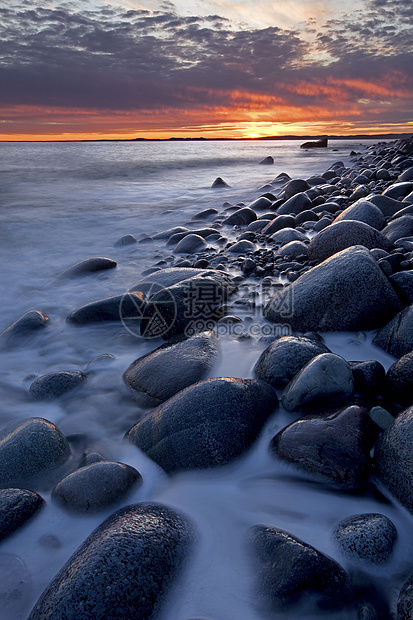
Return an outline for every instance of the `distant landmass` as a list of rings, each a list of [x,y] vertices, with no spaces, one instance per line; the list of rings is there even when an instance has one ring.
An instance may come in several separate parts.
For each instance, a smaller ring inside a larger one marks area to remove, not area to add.
[[[149,138],[140,138],[126,139],[133,141],[233,141],[244,140],[251,141],[274,140],[280,141],[285,140],[321,140],[327,137],[330,140],[348,140],[371,139],[383,139],[387,140],[406,139],[413,137],[413,133],[400,133],[398,134],[358,134],[342,136],[344,135],[298,135],[276,136],[250,137],[232,138],[228,137],[218,138],[193,137]]]

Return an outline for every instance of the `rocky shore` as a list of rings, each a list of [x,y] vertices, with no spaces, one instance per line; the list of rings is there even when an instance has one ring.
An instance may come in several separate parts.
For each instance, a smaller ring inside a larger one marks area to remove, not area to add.
[[[352,156],[351,168],[338,161],[319,176],[299,180],[280,173],[253,202],[199,210],[189,223],[138,238],[130,234],[114,241],[115,247],[127,250],[161,243],[164,255],[123,295],[113,295],[76,308],[67,316],[67,329],[81,330],[93,324],[122,325],[125,332],[154,347],[122,370],[130,398],[145,412],[132,427],[124,427],[124,439],[170,475],[225,467],[239,461],[262,436],[270,421],[283,413],[291,420],[269,438],[267,450],[272,460],[286,464],[291,475],[336,494],[377,497],[413,514],[413,139],[378,144]],[[187,515],[159,502],[144,502],[127,506],[129,495],[142,484],[143,474],[127,463],[111,461],[88,445],[86,428],[80,452],[54,423],[41,417],[28,417],[0,429],[0,540],[4,540],[42,514],[45,498],[81,519],[108,509],[112,512],[65,564],[29,612],[30,619],[150,619],[163,612],[164,599],[196,551],[200,533]],[[401,566],[397,593],[376,587],[375,568],[386,566],[398,543],[397,526],[385,514],[357,512],[330,527],[339,562],[294,533],[259,521],[245,532],[244,547],[254,568],[257,617],[334,617],[406,620],[413,617],[413,563]],[[222,333],[240,340],[266,343],[254,366],[254,378],[215,376]],[[374,331],[374,345],[395,358],[387,372],[379,360],[349,361],[327,348],[324,333]],[[89,382],[88,370],[54,371],[32,378],[27,398],[46,403],[80,393]],[[6,356],[29,342],[40,342],[50,323],[46,309],[32,309],[0,333],[0,354]],[[89,278],[118,266],[108,257],[89,257],[63,272],[58,279]],[[220,178],[210,190],[225,195],[226,182]],[[7,605],[20,587],[13,582],[5,596]]]

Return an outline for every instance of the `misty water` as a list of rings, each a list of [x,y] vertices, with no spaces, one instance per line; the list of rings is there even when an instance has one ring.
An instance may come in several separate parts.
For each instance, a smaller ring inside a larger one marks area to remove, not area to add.
[[[71,515],[50,501],[50,488],[35,488],[48,503],[25,527],[0,544],[0,620],[24,618],[42,591],[82,541],[117,507],[147,500],[161,502],[178,509],[192,520],[198,535],[196,546],[180,579],[166,600],[159,620],[256,620],[267,618],[255,606],[255,573],[246,549],[246,536],[249,526],[260,524],[279,526],[338,560],[349,572],[368,572],[379,589],[385,592],[394,610],[399,588],[411,570],[413,517],[394,500],[387,501],[379,494],[363,495],[340,493],[303,479],[293,468],[275,460],[267,451],[271,437],[296,418],[280,409],[270,419],[256,445],[238,462],[212,471],[190,472],[169,477],[140,451],[123,440],[124,433],[148,412],[136,405],[121,377],[132,361],[159,346],[162,340],[143,340],[120,323],[77,327],[66,322],[67,315],[80,305],[112,295],[123,294],[140,279],[143,271],[161,261],[163,266],[172,264],[171,248],[162,240],[122,247],[113,244],[126,233],[140,238],[177,225],[186,225],[197,212],[210,207],[220,210],[224,201],[248,203],[266,190],[261,189],[283,171],[299,179],[324,172],[337,159],[350,166],[350,150],[363,151],[370,142],[331,141],[328,150],[300,151],[298,142],[285,141],[193,142],[0,143],[0,332],[30,309],[40,309],[50,317],[50,326],[23,346],[0,354],[0,426],[36,415],[51,421],[72,438],[72,456],[67,468],[75,468],[85,448],[96,449],[108,459],[133,465],[142,475],[144,483],[121,503],[93,515]],[[399,531],[393,558],[383,567],[360,567],[344,558],[332,540],[332,530],[344,517],[364,512],[378,512],[389,516]],[[222,358],[208,376],[253,377],[253,366],[266,345],[257,337],[241,340],[224,333],[218,335]],[[79,390],[52,402],[33,402],[27,390],[35,377],[55,370],[77,370],[88,372],[88,383]],[[395,360],[371,344],[372,333],[325,334],[326,346],[348,360],[378,359],[386,368]],[[92,256],[106,256],[118,261],[117,269],[69,280],[58,279],[59,273],[77,262]],[[5,602],[4,592],[15,576],[24,574],[23,598]],[[231,187],[213,191],[211,184],[220,175]],[[16,572],[10,571],[10,555],[19,557],[28,570],[26,574],[16,559]],[[263,166],[258,163],[269,154],[275,158],[274,166]],[[341,612],[333,618],[352,618],[351,612]],[[279,618],[298,618],[294,613]],[[302,618],[314,617],[302,611]]]

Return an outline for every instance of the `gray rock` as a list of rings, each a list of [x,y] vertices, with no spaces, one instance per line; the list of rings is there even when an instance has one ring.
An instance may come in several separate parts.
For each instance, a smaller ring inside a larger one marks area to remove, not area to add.
[[[391,175],[387,169],[383,168],[378,170],[377,169],[376,176],[375,174],[377,180],[391,181]]]
[[[127,234],[120,238],[114,243],[115,247],[122,247],[132,245],[137,243],[137,240],[135,236],[131,234]]]
[[[409,181],[404,181],[402,182],[398,182],[394,184],[387,188],[383,193],[384,196],[392,198],[398,200],[402,199],[411,192],[413,191],[413,182]]]
[[[397,620],[411,620],[413,613],[413,573],[405,582],[402,587],[400,591],[397,603]]]
[[[42,497],[33,491],[22,489],[9,488],[5,489],[0,489],[0,541],[6,538],[23,525],[44,505],[44,501]]]
[[[193,254],[204,250],[207,246],[205,239],[199,235],[195,234],[188,234],[176,245],[173,251],[176,254]]]
[[[375,195],[369,195],[367,200],[379,208],[386,217],[391,217],[401,209],[403,208],[403,203],[390,197],[379,194]]]
[[[245,254],[253,252],[257,249],[253,242],[243,239],[235,243],[229,247],[226,251],[227,253],[236,254]]]
[[[45,419],[32,417],[25,420],[13,423],[0,430],[0,487],[27,486],[36,479],[54,472],[62,466],[70,455],[70,449],[67,440],[58,428],[53,424]]]
[[[138,504],[119,510],[103,522],[86,540],[72,556],[39,598],[30,615],[30,620],[41,620],[62,618],[66,620],[119,618],[131,620],[138,620],[151,617],[158,611],[166,592],[180,571],[193,543],[194,535],[189,522],[169,507],[155,504]]]
[[[271,156],[267,156],[259,162],[260,164],[265,165],[270,165],[274,164],[274,158]]]
[[[395,289],[398,295],[403,302],[410,305],[413,301],[413,270],[408,270],[406,271],[396,272],[389,277],[389,280]]]
[[[291,258],[295,258],[304,256],[304,258],[308,256],[308,245],[299,240],[295,240],[289,242],[284,245],[275,253],[274,257],[281,256],[288,256]]]
[[[217,177],[214,181],[211,186],[211,188],[220,188],[229,187],[229,186],[221,177]]]
[[[168,288],[178,283],[193,277],[200,276],[210,276],[228,280],[228,277],[220,270],[185,267],[173,267],[160,270],[150,274],[142,279],[129,289],[134,292],[141,291],[148,297],[163,289]]]
[[[344,250],[303,274],[300,278],[275,295],[264,308],[264,316],[273,323],[289,324],[294,331],[349,331],[380,328],[403,307],[394,290],[374,259],[364,247],[356,246]]]
[[[218,214],[218,210],[214,208],[207,208],[198,213],[194,215],[192,219],[209,219],[209,218]]]
[[[30,386],[29,391],[32,397],[36,400],[53,400],[78,387],[87,380],[87,375],[79,370],[75,370],[71,371],[61,371],[51,372],[41,376],[34,380]]]
[[[381,230],[385,225],[385,217],[380,209],[372,203],[367,200],[362,199],[348,207],[340,214],[335,218],[334,222],[346,220],[354,220],[363,222],[377,230]]]
[[[68,321],[81,325],[99,322],[112,321],[135,321],[141,318],[145,302],[145,297],[143,293],[139,292],[134,292],[110,297],[93,302],[80,307],[73,311],[67,318]]]
[[[188,336],[198,332],[213,328],[215,322],[225,314],[225,304],[236,288],[229,279],[220,270],[204,277],[193,277],[161,290],[152,296],[146,306],[140,325],[140,334],[145,338],[161,337],[165,339],[184,333]]]
[[[411,457],[413,450],[413,407],[410,407],[397,415],[393,422],[384,432],[376,444],[374,458],[377,473],[380,479],[389,490],[409,511],[413,513],[413,461]]]
[[[394,245],[399,239],[413,235],[413,215],[405,215],[393,220],[382,230],[382,234]]]
[[[282,396],[283,407],[288,411],[314,411],[324,407],[331,408],[344,404],[352,397],[354,390],[354,379],[350,364],[343,358],[330,352],[319,354],[309,361],[297,374],[286,387]]]
[[[243,207],[233,213],[222,222],[223,225],[227,225],[234,226],[236,225],[241,226],[249,224],[257,219],[257,215],[253,210],[248,207]]]
[[[366,361],[350,362],[354,379],[354,392],[370,395],[374,395],[381,394],[384,386],[386,372],[382,364],[375,360],[364,360]]]
[[[273,389],[264,382],[249,379],[227,378],[214,378],[197,383],[181,391],[143,419],[127,433],[127,438],[169,473],[192,469],[203,469],[228,464],[249,449],[277,404],[277,398]]]
[[[100,461],[81,467],[61,480],[53,490],[52,498],[67,510],[73,512],[95,512],[107,507],[119,501],[134,487],[142,483],[142,478],[139,472],[131,466],[122,463],[107,461]]]
[[[252,222],[247,226],[246,231],[249,232],[263,232],[266,227],[271,221],[270,219],[260,219]]]
[[[277,215],[290,214],[288,215],[298,214],[301,212],[312,208],[313,204],[312,200],[304,193],[297,193],[285,201],[277,210]]]
[[[334,531],[333,536],[346,556],[353,560],[360,560],[372,564],[382,564],[387,562],[391,555],[397,538],[397,530],[391,520],[382,514],[374,513],[363,513],[365,514],[353,515],[341,521]]]
[[[352,405],[331,413],[311,414],[292,423],[277,434],[271,441],[270,448],[273,454],[295,466],[297,470],[308,474],[312,478],[332,487],[349,491],[365,488],[370,472],[370,451],[372,444],[372,438],[369,427],[370,421],[366,410],[356,405]]]
[[[286,386],[303,367],[315,357],[323,353],[328,353],[329,349],[323,344],[301,336],[286,336],[278,339],[273,342],[263,351],[254,367],[254,372],[257,377],[271,384],[276,388],[282,388]]]
[[[168,239],[175,234],[184,233],[188,233],[192,232],[186,227],[178,226],[153,234],[152,237],[154,239]]]
[[[400,312],[378,332],[372,343],[381,348],[398,359],[413,350],[413,306],[409,306]]]
[[[295,229],[286,227],[280,230],[271,235],[271,239],[276,245],[283,246],[292,241],[308,241],[307,236],[303,233]]]
[[[319,232],[311,241],[308,248],[309,259],[322,261],[340,251],[355,245],[360,245],[369,249],[376,248],[380,248],[390,252],[393,243],[386,236],[370,226],[363,222],[352,220],[341,220],[343,221],[334,222]]]
[[[394,362],[387,371],[385,383],[386,391],[387,396],[401,405],[406,406],[413,405],[413,351],[404,355]]]
[[[310,188],[309,184],[305,180],[301,179],[293,179],[289,181],[285,189],[285,196],[286,200],[290,199],[293,196],[299,193],[305,192],[306,190]]]
[[[5,348],[17,345],[22,344],[31,336],[48,325],[49,321],[49,317],[41,311],[37,310],[31,310],[22,315],[22,316],[0,334],[0,347]]]
[[[132,388],[141,405],[157,405],[168,399],[181,390],[201,380],[213,367],[219,357],[218,341],[211,331],[197,334],[188,339],[170,344],[166,343],[154,351],[135,360],[126,371],[123,378],[126,384]]]
[[[398,180],[399,182],[412,181],[413,181],[413,165],[405,170],[399,175]]]
[[[85,259],[67,269],[59,275],[59,278],[71,278],[86,275],[97,272],[115,268],[117,266],[117,262],[112,259],[104,257],[90,257],[92,258]]]
[[[273,218],[269,224],[263,229],[263,234],[270,235],[280,230],[288,227],[291,228],[295,228],[296,223],[294,217],[290,215],[278,215],[277,217]]]
[[[269,197],[263,196],[261,196],[248,204],[248,207],[254,211],[265,211],[271,208],[273,201],[268,198]]]
[[[323,610],[335,610],[348,606],[352,601],[352,590],[349,576],[339,564],[313,547],[292,535],[275,527],[257,525],[249,531],[250,547],[254,555],[258,585],[258,602],[263,611],[276,613],[284,612],[300,603],[305,603],[304,609],[314,611],[314,607]]]

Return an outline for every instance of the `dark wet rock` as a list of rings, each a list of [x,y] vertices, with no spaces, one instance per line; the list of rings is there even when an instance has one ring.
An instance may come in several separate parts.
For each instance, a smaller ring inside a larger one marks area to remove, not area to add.
[[[143,503],[121,509],[104,521],[86,540],[72,556],[39,598],[30,615],[30,620],[44,620],[53,618],[105,620],[111,618],[138,620],[151,617],[157,612],[168,589],[181,570],[191,548],[194,536],[192,527],[188,521],[171,508],[157,504]]]
[[[385,217],[380,209],[375,205],[367,200],[360,200],[345,209],[342,213],[338,215],[334,221],[336,222],[344,220],[354,220],[363,222],[377,230],[382,230],[385,225]]]
[[[348,331],[380,328],[401,309],[402,305],[394,290],[366,248],[355,246],[336,254],[304,274],[296,281],[275,295],[264,308],[264,316],[273,323],[289,324],[293,330],[304,332],[309,330],[318,331]]]
[[[214,378],[197,383],[181,391],[143,419],[127,433],[127,438],[169,473],[191,469],[203,469],[227,464],[248,450],[257,437],[266,421],[277,405],[277,398],[275,392],[267,383],[250,379],[226,378]]]
[[[271,156],[267,156],[259,162],[260,164],[265,165],[270,165],[274,164],[274,158]]]
[[[397,603],[397,620],[410,620],[413,616],[413,573],[405,582],[402,587],[400,591]]]
[[[104,257],[90,257],[92,258],[85,259],[72,266],[59,275],[59,278],[68,278],[86,275],[115,268],[117,266],[117,262],[112,259]]]
[[[387,169],[383,168],[378,170],[377,169],[375,176],[377,180],[391,181],[391,175],[389,171]]]
[[[271,208],[273,201],[273,200],[265,196],[260,196],[260,197],[256,199],[252,202],[248,204],[248,207],[255,212],[256,211],[266,211]]]
[[[413,303],[413,270],[408,270],[406,271],[402,271],[392,274],[389,278],[389,280],[395,289],[400,298],[404,303],[408,305]]]
[[[312,210],[308,209],[296,215],[295,220],[295,221],[297,225],[301,225],[305,222],[316,222],[320,219],[319,218],[316,213]]]
[[[400,238],[408,237],[413,235],[413,215],[405,215],[393,220],[382,230],[382,234],[392,243],[390,244],[395,244]]]
[[[263,234],[270,235],[280,230],[288,227],[291,228],[295,228],[296,223],[294,217],[290,215],[280,215],[271,220],[271,221],[263,230]]]
[[[140,332],[143,337],[148,338],[161,337],[165,339],[184,333],[188,336],[201,331],[212,328],[215,322],[225,314],[225,304],[237,287],[220,270],[209,275],[209,270],[205,270],[205,277],[193,277],[161,290],[152,296],[146,306],[140,325]]]
[[[79,370],[74,370],[72,371],[62,371],[50,372],[35,379],[30,386],[29,390],[32,397],[36,400],[53,400],[78,387],[87,380],[87,375]]]
[[[274,257],[281,256],[288,256],[291,258],[297,258],[302,257],[306,258],[308,255],[308,245],[298,240],[294,240],[289,242],[284,245],[275,253]]]
[[[255,244],[251,241],[244,239],[239,241],[238,241],[229,247],[226,251],[227,253],[236,254],[245,254],[253,252],[256,250]]]
[[[270,219],[260,219],[252,222],[248,225],[246,230],[249,231],[256,233],[257,232],[262,232],[271,221]]]
[[[23,489],[9,488],[4,489],[0,489],[0,541],[6,538],[23,525],[44,505],[44,501],[42,497],[33,491]]]
[[[196,214],[192,219],[208,219],[218,214],[218,210],[214,208],[207,208]]]
[[[173,251],[176,254],[193,254],[203,250],[208,246],[205,240],[202,236],[195,234],[188,234],[176,245]]]
[[[323,344],[302,336],[286,336],[278,339],[273,342],[263,351],[254,368],[255,375],[259,378],[271,384],[276,388],[282,388],[286,386],[303,367],[315,357],[323,353],[328,353],[329,349]]]
[[[278,528],[262,525],[252,527],[249,533],[249,544],[254,556],[257,573],[259,607],[266,611],[278,613],[285,611],[301,602],[316,608],[323,610],[336,610],[349,605],[352,600],[352,591],[349,577],[342,567],[335,561],[308,544],[288,533]]]
[[[383,193],[384,196],[392,198],[398,200],[402,200],[406,196],[413,191],[413,182],[409,181],[405,181],[403,182],[398,182],[392,185],[386,189]]]
[[[385,385],[387,396],[395,402],[399,403],[400,405],[407,406],[413,405],[413,351],[404,355],[394,362],[387,371]]]
[[[211,186],[211,188],[220,188],[229,187],[229,186],[221,177],[217,177],[214,181]]]
[[[315,175],[306,179],[306,182],[313,187],[313,186],[324,185],[326,181],[326,180],[324,177]]]
[[[361,560],[373,564],[382,564],[388,561],[392,553],[397,536],[397,529],[389,518],[384,515],[376,513],[365,513],[363,514],[353,515],[341,521],[334,531],[333,536],[346,556],[353,560]]]
[[[299,193],[305,192],[306,190],[310,188],[309,184],[305,180],[301,179],[293,179],[289,181],[284,191],[286,200],[290,199],[293,196]]]
[[[413,304],[400,312],[380,330],[373,340],[373,344],[381,348],[395,357],[399,358],[413,350]]]
[[[307,236],[303,233],[293,228],[287,228],[280,230],[271,235],[271,239],[277,245],[283,246],[292,241],[308,241]]]
[[[223,225],[228,225],[232,226],[236,225],[241,226],[249,224],[257,219],[257,215],[253,210],[248,207],[243,207],[232,214],[223,221]]]
[[[374,457],[377,474],[382,482],[389,490],[409,511],[413,513],[413,461],[411,457],[413,450],[413,407],[410,407],[397,415],[393,422],[384,432],[376,444]]]
[[[22,344],[31,336],[48,325],[49,321],[49,316],[38,310],[31,310],[22,315],[22,316],[0,334],[0,348],[2,348]]]
[[[0,611],[2,619],[7,620],[19,620],[26,617],[33,599],[33,582],[29,570],[23,561],[19,556],[12,553],[0,553]]]
[[[380,248],[390,252],[393,243],[386,236],[370,226],[363,222],[352,220],[343,220],[333,223],[319,232],[311,241],[308,248],[309,259],[322,261],[340,251],[355,245],[360,245],[369,249],[376,248]]]
[[[222,272],[213,269],[207,270],[199,268],[185,267],[172,267],[168,268],[162,269],[145,277],[129,289],[134,292],[139,291],[143,292],[148,297],[161,290],[172,286],[187,279],[198,276],[217,276],[220,278],[226,278]]]
[[[131,489],[142,483],[142,478],[138,471],[132,467],[123,463],[107,461],[102,461],[86,465],[68,475],[59,482],[52,492],[52,498],[68,511],[81,513],[98,511],[119,501],[126,496]]]
[[[304,193],[296,193],[277,208],[277,215],[282,215],[286,214],[293,215],[299,214],[301,212],[312,208],[313,204],[312,200]]]
[[[62,466],[70,455],[70,449],[67,440],[58,428],[53,424],[45,419],[32,417],[28,419],[10,424],[0,430],[0,487],[27,486],[35,479],[53,472]]]
[[[406,169],[399,175],[398,180],[400,182],[413,181],[413,166],[410,166],[410,167]]]
[[[368,360],[364,361],[350,362],[354,379],[354,392],[371,395],[377,395],[382,393],[384,385],[386,372],[382,364],[375,360]]]
[[[188,233],[192,232],[186,227],[178,226],[156,233],[151,237],[154,239],[168,239],[175,234],[184,233]]]
[[[387,196],[384,196],[380,194],[376,194],[368,197],[368,201],[377,206],[383,212],[384,216],[388,217],[392,216],[403,208],[403,203]]]
[[[360,489],[365,487],[370,474],[370,451],[372,444],[372,436],[370,432],[370,420],[366,410],[356,405],[352,405],[331,413],[310,414],[294,422],[275,435],[270,444],[271,451],[280,458],[292,464],[300,471],[332,487],[349,491]]]
[[[68,321],[81,325],[92,323],[110,321],[135,321],[141,318],[145,301],[145,296],[139,292],[134,292],[110,297],[93,302],[80,307],[73,311],[67,318]]]
[[[184,388],[203,379],[216,363],[219,357],[218,341],[211,331],[195,335],[191,338],[170,344],[165,344],[154,351],[135,360],[124,373],[124,382],[131,387],[142,405],[157,405],[165,401]]]
[[[352,397],[354,390],[354,379],[350,364],[344,358],[329,352],[319,354],[308,362],[297,374],[287,386],[282,394],[282,405],[288,411],[313,411],[325,407],[330,408],[344,404]]]
[[[369,410],[368,414],[370,418],[374,423],[380,430],[386,430],[394,420],[394,416],[381,406],[374,406]]]
[[[137,243],[137,240],[135,236],[131,234],[127,234],[120,238],[114,243],[115,247],[122,247],[132,245]]]
[[[90,465],[94,463],[105,461],[107,460],[101,453],[96,450],[90,449],[86,449],[83,454],[82,458],[78,466],[79,468],[84,467]]]

